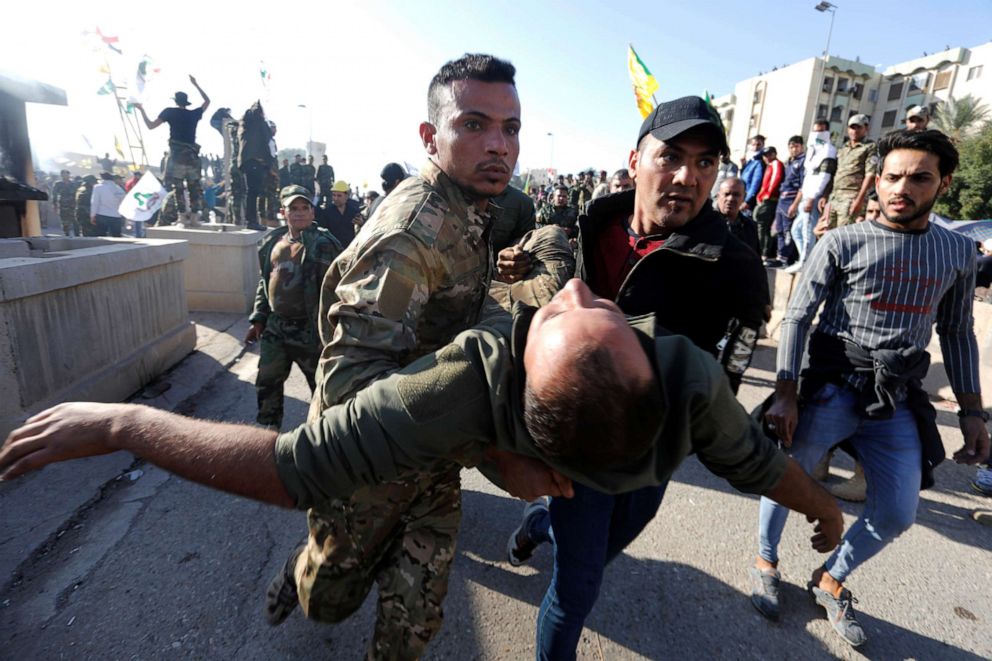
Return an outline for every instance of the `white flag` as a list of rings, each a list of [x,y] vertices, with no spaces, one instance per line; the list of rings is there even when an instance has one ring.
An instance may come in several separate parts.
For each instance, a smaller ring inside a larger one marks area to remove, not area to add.
[[[118,211],[124,217],[133,221],[148,221],[163,204],[167,191],[156,177],[148,170],[138,182],[126,195],[119,207]]]

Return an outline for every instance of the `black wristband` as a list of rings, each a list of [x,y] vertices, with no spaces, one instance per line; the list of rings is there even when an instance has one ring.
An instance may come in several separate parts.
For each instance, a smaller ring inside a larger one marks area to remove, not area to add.
[[[979,417],[986,423],[990,420],[990,416],[989,412],[982,409],[960,409],[957,413],[958,417],[963,419],[965,417]]]

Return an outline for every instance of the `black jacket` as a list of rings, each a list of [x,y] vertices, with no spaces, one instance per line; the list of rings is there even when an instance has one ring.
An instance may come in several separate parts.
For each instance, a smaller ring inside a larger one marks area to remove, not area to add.
[[[770,298],[766,273],[758,255],[729,233],[725,220],[707,201],[700,213],[681,228],[667,237],[663,246],[642,258],[629,273],[615,301],[627,316],[654,313],[659,323],[669,331],[686,336],[696,345],[715,356],[724,368],[735,392],[750,361]],[[589,204],[586,215],[580,216],[576,275],[589,283],[597,235],[615,216],[633,214],[636,191],[631,190],[598,198]]]

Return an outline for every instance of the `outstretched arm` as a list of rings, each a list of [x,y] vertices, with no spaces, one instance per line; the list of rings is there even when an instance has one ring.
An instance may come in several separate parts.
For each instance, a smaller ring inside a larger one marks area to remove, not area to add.
[[[192,74],[188,77],[190,81],[197,90],[203,99],[204,100],[201,106],[201,111],[206,111],[206,110],[210,103],[210,99],[204,91],[198,84],[196,79]]]
[[[274,452],[276,433],[262,428],[191,419],[142,405],[89,403],[69,403],[56,406],[30,418],[22,427],[13,431],[0,451],[0,481],[7,480],[52,463],[125,450],[184,478],[224,491],[288,508],[295,506],[279,477]]]
[[[141,103],[134,103],[133,106],[138,109],[141,115],[146,126],[149,130],[153,130],[162,124],[164,122],[160,117],[153,121],[150,120],[146,112]]]
[[[788,458],[785,471],[777,484],[764,495],[787,508],[806,514],[807,521],[816,523],[811,541],[812,547],[820,553],[830,552],[839,544],[843,531],[843,517],[835,499],[809,476],[794,459]]]

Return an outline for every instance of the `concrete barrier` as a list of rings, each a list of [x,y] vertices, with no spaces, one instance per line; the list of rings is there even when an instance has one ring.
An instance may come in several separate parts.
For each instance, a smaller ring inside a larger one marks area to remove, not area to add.
[[[147,229],[147,236],[151,238],[184,240],[189,243],[190,255],[185,261],[184,284],[190,311],[201,311],[249,313],[252,308],[256,289],[260,276],[257,251],[258,244],[266,233],[259,231],[240,229],[233,225],[210,224],[196,229],[188,229],[176,226],[152,227]]]
[[[121,401],[189,354],[196,344],[195,330],[189,319],[183,282],[183,263],[190,251],[186,242],[158,240],[34,238],[13,240],[28,245],[28,255],[0,259],[0,438],[28,416],[47,407],[66,400]],[[1,254],[24,251],[9,245]]]
[[[974,301],[974,327],[979,349],[980,380],[986,408],[992,408],[992,304],[980,301]],[[777,342],[780,336],[780,325],[797,279],[799,275],[788,274],[780,269],[767,269],[768,284],[773,303],[772,317],[767,326],[769,336]],[[956,401],[946,375],[939,343],[939,338],[935,332],[928,347],[932,363],[924,385],[927,392],[934,396],[951,401]]]

